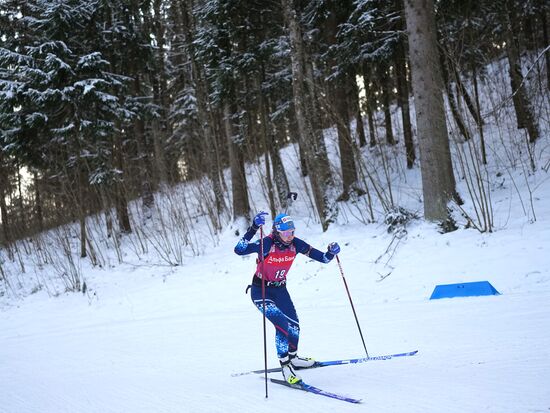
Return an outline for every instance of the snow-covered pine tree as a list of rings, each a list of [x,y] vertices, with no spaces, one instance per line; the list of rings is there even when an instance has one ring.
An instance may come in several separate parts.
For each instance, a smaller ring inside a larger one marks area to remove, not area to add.
[[[121,125],[135,117],[135,113],[128,109],[120,98],[128,79],[112,73],[108,62],[100,52],[92,50],[98,39],[89,34],[98,34],[94,19],[98,10],[98,3],[73,0],[51,2],[36,0],[27,2],[24,7],[17,7],[18,12],[13,13],[14,37],[0,52],[0,64],[3,76],[0,86],[4,98],[1,103],[0,126],[2,130],[2,146],[4,151],[25,160],[27,166],[40,168],[46,174],[55,178],[66,191],[64,195],[69,204],[76,204],[78,208],[71,208],[83,225],[87,214],[90,185],[112,186],[121,179],[121,170],[115,166],[112,150],[116,134],[120,132]],[[82,226],[81,254],[86,255],[86,233]]]

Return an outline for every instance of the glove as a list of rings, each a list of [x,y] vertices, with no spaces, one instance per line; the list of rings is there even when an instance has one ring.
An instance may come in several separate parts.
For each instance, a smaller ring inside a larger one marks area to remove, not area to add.
[[[328,252],[334,255],[337,255],[340,251],[340,247],[337,242],[333,242],[328,245]]]
[[[263,211],[260,211],[254,218],[253,220],[254,226],[258,228],[263,225],[265,224],[265,216],[269,214],[268,213]]]

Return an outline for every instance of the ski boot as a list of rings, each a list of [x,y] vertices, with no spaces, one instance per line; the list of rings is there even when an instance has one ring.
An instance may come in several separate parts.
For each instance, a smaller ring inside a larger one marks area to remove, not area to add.
[[[289,356],[287,355],[286,357],[279,359],[281,365],[282,371],[283,376],[285,381],[291,385],[300,383],[302,380],[300,376],[295,373]]]
[[[312,367],[315,365],[315,360],[311,358],[307,358],[299,357],[296,352],[292,353],[289,352],[290,364],[291,362],[292,367],[296,368],[297,369],[304,369]]]

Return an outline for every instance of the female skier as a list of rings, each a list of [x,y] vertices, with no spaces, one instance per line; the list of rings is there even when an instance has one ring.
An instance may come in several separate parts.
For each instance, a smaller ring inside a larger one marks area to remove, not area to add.
[[[301,253],[319,262],[328,263],[340,252],[340,246],[336,243],[329,244],[328,251],[324,253],[314,248],[304,241],[294,236],[295,227],[292,219],[289,215],[282,213],[275,217],[271,234],[263,238],[263,263],[259,257],[261,241],[250,243],[260,226],[265,224],[266,212],[260,212],[255,216],[252,224],[237,244],[234,250],[237,255],[245,255],[258,252],[257,267],[251,285],[251,299],[258,309],[263,312],[262,287],[262,277],[265,281],[265,306],[266,316],[274,326],[276,331],[275,342],[277,353],[282,369],[283,378],[290,384],[300,383],[301,379],[295,372],[293,368],[305,368],[312,367],[316,362],[310,358],[302,358],[297,355],[299,336],[299,323],[295,308],[286,287],[286,278],[297,253]]]

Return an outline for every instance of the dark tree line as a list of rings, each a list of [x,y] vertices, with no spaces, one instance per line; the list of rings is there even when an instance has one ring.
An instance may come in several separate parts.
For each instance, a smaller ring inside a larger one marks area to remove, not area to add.
[[[425,173],[425,215],[427,219],[444,220],[446,202],[454,195],[454,177],[448,153],[448,137],[444,117],[429,126],[417,113],[430,110],[431,101],[423,109],[418,80],[435,73],[434,96],[445,92],[456,125],[465,141],[484,134],[477,86],[489,62],[507,58],[517,126],[526,130],[532,143],[539,137],[537,121],[524,80],[521,56],[548,47],[548,3],[543,1],[440,0],[433,3],[410,0],[277,0],[94,0],[6,0],[0,3],[0,209],[2,228],[0,239],[6,243],[64,222],[80,221],[82,254],[86,255],[85,216],[101,211],[113,211],[113,225],[120,233],[133,231],[129,202],[140,198],[145,215],[154,205],[154,192],[164,185],[206,178],[210,189],[206,202],[216,229],[222,216],[248,217],[251,210],[244,163],[263,161],[265,185],[272,212],[286,206],[289,183],[279,150],[290,142],[298,144],[302,175],[310,180],[314,203],[324,230],[338,215],[338,202],[366,194],[359,181],[361,147],[381,145],[401,145],[408,169],[418,165],[416,142],[429,173]],[[331,173],[322,130],[332,125],[337,133],[341,170],[338,179]],[[418,135],[413,130],[411,116],[412,96],[416,100]],[[377,112],[383,114],[383,134],[379,137],[374,120]],[[425,50],[422,37],[424,29],[434,49]],[[544,53],[547,83],[550,52]],[[231,182],[226,182],[223,170],[231,170]],[[473,120],[479,131],[470,129],[468,119]],[[392,126],[396,121],[402,125],[400,133]],[[464,86],[467,81],[475,86],[473,91]],[[390,110],[396,104],[399,114]]]

